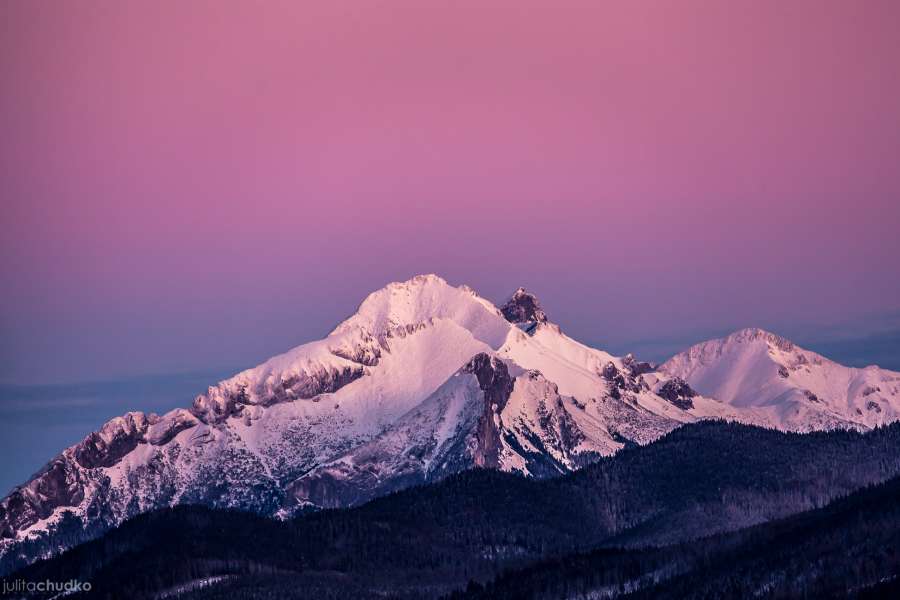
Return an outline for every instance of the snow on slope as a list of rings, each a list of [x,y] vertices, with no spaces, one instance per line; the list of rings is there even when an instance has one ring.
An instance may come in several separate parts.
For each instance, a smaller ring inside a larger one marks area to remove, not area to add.
[[[134,419],[114,418],[99,432],[63,452],[51,465],[0,503],[0,537],[17,538],[22,531],[40,531],[39,522],[50,520],[57,509],[72,509],[77,513],[99,512],[112,524],[149,508],[188,501],[274,512],[284,496],[284,485],[313,467],[373,437],[428,396],[474,354],[498,347],[512,327],[495,307],[466,288],[454,288],[432,274],[393,284],[367,297],[356,314],[337,327],[326,339],[303,345],[222,382],[196,398],[190,411],[179,409],[161,417],[134,412]]]
[[[630,357],[617,357],[570,339],[549,319],[534,296],[521,288],[499,309],[464,286],[454,287],[435,275],[428,275],[389,285],[367,297],[356,312],[321,340],[304,344],[207,389],[190,407],[161,416],[132,413],[114,419],[53,459],[37,475],[0,502],[0,554],[27,537],[41,536],[68,510],[78,513],[95,532],[148,509],[188,502],[247,509],[266,514],[288,514],[296,504],[345,505],[475,465],[541,476],[572,470],[632,443],[646,444],[683,423],[703,418],[721,418],[797,430],[847,426],[867,427],[898,418],[898,374],[878,369],[848,369],[756,329],[694,347],[668,361],[659,371]]]
[[[474,456],[478,443],[474,435],[485,408],[484,392],[472,368],[464,367],[452,375],[433,393],[384,432],[367,442],[303,475],[289,486],[288,493],[298,504],[331,507],[354,505],[400,488],[434,479],[474,465]]]
[[[603,430],[601,437],[612,437],[616,443],[603,442],[598,450],[600,454],[607,455],[619,450],[627,440],[643,444],[658,438],[678,424],[695,420],[695,416],[662,399],[652,390],[644,373],[627,364],[628,360],[584,345],[568,337],[554,323],[539,323],[532,328],[530,335],[515,330],[498,351],[499,355],[526,369],[538,371],[548,380],[557,385],[561,395],[574,398],[579,409],[573,416],[584,430]],[[711,414],[705,416],[727,416],[723,414]]]
[[[503,361],[494,353],[483,352],[475,356],[425,400],[372,440],[303,475],[289,487],[289,496],[299,504],[331,507],[353,505],[410,485],[439,479],[455,472],[477,466],[537,476],[555,475],[572,470],[621,448],[622,440],[613,438],[603,423],[585,414],[585,407],[573,398],[561,396],[557,386],[537,371],[523,369],[511,361]]]
[[[494,347],[502,343],[510,326],[497,308],[466,286],[454,287],[434,274],[417,276],[406,282],[391,284],[367,297],[355,314],[342,323],[332,332],[332,336],[359,329],[370,332],[377,336],[396,328],[433,320],[450,320],[470,332],[472,336]]]
[[[885,370],[872,366],[862,369],[846,367],[796,345],[780,336],[759,329],[751,328],[738,331],[724,338],[700,343],[673,357],[660,367],[660,371],[670,376],[682,378],[699,392],[747,413],[763,414],[773,427],[801,431],[843,426],[869,428],[900,419],[900,373]]]

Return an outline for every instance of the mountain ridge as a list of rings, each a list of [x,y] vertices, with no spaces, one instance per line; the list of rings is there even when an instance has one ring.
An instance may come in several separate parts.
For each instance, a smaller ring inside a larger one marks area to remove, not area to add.
[[[742,402],[740,396],[717,398],[710,393],[710,356],[733,370],[734,380],[749,381],[763,390],[772,382],[764,378],[748,379],[740,361],[722,362],[720,358],[751,343],[764,377],[782,377],[765,360],[769,342],[793,363],[791,375],[797,380],[825,362],[772,333],[749,329],[720,346],[698,344],[655,369],[629,355],[620,358],[570,339],[548,317],[535,296],[520,287],[500,309],[465,286],[454,287],[434,274],[390,284],[366,297],[355,313],[337,325],[326,338],[304,344],[211,386],[188,407],[161,416],[136,412],[115,418],[53,459],[35,476],[0,502],[0,554],[32,536],[41,536],[68,510],[80,514],[101,530],[147,510],[186,503],[238,508],[285,517],[307,506],[344,506],[475,466],[488,466],[542,478],[572,471],[632,444],[647,444],[682,424],[704,419],[723,419],[799,431],[845,427],[865,429],[894,420],[899,413],[891,391],[900,374],[877,370],[889,395],[879,418],[857,419],[822,392],[823,402],[797,390],[781,405]],[[829,362],[821,377],[843,377],[845,367]],[[502,389],[483,384],[481,376],[496,377]]]
[[[900,374],[871,365],[864,368],[845,367],[814,352],[802,348],[785,338],[758,328],[745,328],[722,338],[701,342],[672,357],[658,367],[661,372],[684,379],[699,392],[734,406],[751,408],[775,406],[782,428],[801,428],[811,406],[816,406],[836,417],[867,427],[882,425],[900,419]]]

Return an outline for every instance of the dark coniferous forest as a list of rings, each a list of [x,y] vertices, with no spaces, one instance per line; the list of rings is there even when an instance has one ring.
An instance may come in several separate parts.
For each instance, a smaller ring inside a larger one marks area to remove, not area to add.
[[[890,597],[896,590],[900,553],[900,423],[864,434],[848,431],[796,435],[718,421],[683,426],[651,445],[632,448],[575,473],[555,479],[539,481],[488,470],[467,471],[442,482],[398,492],[353,509],[322,511],[282,522],[245,513],[186,506],[140,515],[100,538],[10,574],[9,578],[91,581],[93,589],[86,597],[109,598],[425,598],[764,597]],[[66,523],[56,535],[81,535],[74,519]]]

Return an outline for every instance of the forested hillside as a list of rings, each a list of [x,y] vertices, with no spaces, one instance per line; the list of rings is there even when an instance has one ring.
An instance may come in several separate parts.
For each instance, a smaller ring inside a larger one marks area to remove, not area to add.
[[[473,584],[464,592],[452,595],[454,599],[526,599],[587,598],[605,594],[638,599],[733,598],[843,597],[857,595],[864,597],[897,597],[900,572],[900,477],[854,493],[823,508],[741,530],[665,547],[635,550],[607,549],[549,559],[520,570],[513,570],[485,586]]]
[[[537,481],[495,471],[477,470],[460,474],[440,483],[399,492],[355,509],[322,511],[284,523],[244,513],[218,511],[197,507],[179,507],[137,517],[102,538],[83,545],[55,559],[38,563],[15,575],[31,580],[47,578],[91,580],[95,597],[147,598],[213,577],[224,578],[211,587],[190,592],[199,596],[246,597],[299,597],[340,597],[350,589],[357,598],[388,591],[399,597],[434,597],[464,588],[472,580],[472,593],[509,569],[525,568],[539,561],[608,548],[564,564],[568,568],[605,559],[640,580],[646,572],[690,588],[694,565],[703,564],[706,544],[684,546],[684,563],[672,564],[669,550],[622,551],[618,549],[676,544],[826,506],[827,502],[900,475],[900,424],[863,434],[843,431],[800,435],[732,424],[709,422],[682,427],[649,446],[629,449],[574,474],[551,480]],[[752,549],[762,533],[717,540],[711,548],[732,548],[753,571]],[[525,575],[555,581],[553,563],[539,565]],[[767,538],[757,544],[764,548],[773,542]],[[616,574],[613,586],[626,581]]]

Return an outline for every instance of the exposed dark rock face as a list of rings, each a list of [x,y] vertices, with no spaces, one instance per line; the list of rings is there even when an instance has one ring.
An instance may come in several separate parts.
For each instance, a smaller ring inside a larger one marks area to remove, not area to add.
[[[461,370],[475,375],[484,394],[484,408],[476,432],[477,445],[474,460],[476,466],[492,468],[499,468],[499,457],[501,446],[501,437],[496,417],[504,408],[513,388],[513,381],[505,364],[500,360],[485,353],[480,353],[471,359]]]
[[[519,287],[510,299],[501,307],[501,311],[505,318],[512,323],[544,323],[548,320],[537,299],[534,295],[526,291],[523,287]]]
[[[54,459],[39,472],[31,482],[13,491],[0,506],[0,538],[13,538],[16,532],[32,525],[39,520],[50,516],[55,508],[62,506],[75,506],[84,499],[83,481],[77,467],[64,457],[60,456]]]
[[[161,447],[182,431],[196,426],[201,422],[187,410],[178,410],[163,418],[138,412],[133,412],[110,420],[97,432],[93,432],[76,445],[57,456],[27,483],[12,492],[0,506],[0,537],[13,538],[16,533],[51,515],[55,509],[79,506],[85,498],[86,491],[92,484],[101,485],[97,469],[114,466],[142,443]]]
[[[633,354],[629,353],[623,359],[623,364],[633,377],[637,377],[643,374],[649,373],[655,370],[655,368],[651,363],[643,361],[637,361]]]
[[[485,404],[496,404],[498,412],[504,408],[512,389],[513,381],[509,374],[506,364],[501,360],[486,353],[480,353],[475,356],[461,369],[465,372],[472,373],[478,379],[479,385],[485,393]]]
[[[148,421],[143,413],[129,413],[123,417],[117,418],[105,424],[100,431],[89,434],[76,448],[74,454],[77,461],[81,466],[88,469],[100,467],[108,467],[114,465],[125,455],[132,451],[139,443],[144,441],[144,435],[149,425]]]
[[[613,381],[620,380],[624,381],[624,379],[621,379],[621,375],[617,367],[611,362],[606,363],[601,371],[601,376],[605,378],[608,381]]]
[[[683,379],[676,377],[663,384],[657,391],[657,394],[679,408],[686,410],[693,408],[693,403],[692,398],[698,395]]]
[[[95,480],[92,469],[113,466],[140,444],[162,445],[184,430],[196,425],[200,422],[186,410],[181,410],[164,419],[139,412],[133,412],[110,420],[97,432],[91,433],[79,444],[57,456],[32,478],[29,482],[13,491],[0,506],[0,537],[12,538],[19,531],[51,515],[56,508],[78,506],[85,499],[85,486]]]
[[[349,344],[330,348],[331,353],[347,360],[366,366],[375,366],[378,364],[382,354],[382,347],[379,341],[366,332],[361,332],[359,343]]]
[[[565,409],[563,397],[559,395],[558,387],[552,383],[553,395],[540,405],[538,411],[538,421],[539,429],[548,439],[551,445],[562,451],[565,456],[578,466],[591,459],[590,455],[581,456],[575,451],[579,444],[587,438]],[[529,440],[536,448],[542,448],[542,452],[537,455],[526,455],[529,471],[539,477],[548,476],[568,472],[569,468],[552,458],[553,454],[546,447],[535,435],[530,435]],[[538,469],[541,463],[547,464],[549,460],[556,472],[549,472],[545,469]],[[528,375],[533,378],[544,377],[536,371],[531,371]]]
[[[330,349],[333,354],[351,361],[368,366],[376,366],[381,358],[380,348],[376,346],[372,348],[357,348],[351,351],[341,348]]]
[[[310,375],[303,374],[283,381],[281,386],[261,402],[263,406],[296,399],[309,399],[321,394],[332,393],[364,375],[364,368],[347,366],[340,370],[330,370]]]
[[[145,437],[149,443],[159,446],[167,443],[176,436],[180,432],[195,426],[199,424],[199,420],[188,411],[183,409],[178,409],[171,418],[162,419],[152,424],[146,433]]]
[[[192,414],[207,424],[221,423],[233,415],[240,415],[244,407],[249,404],[256,404],[264,406],[304,399],[311,399],[321,394],[332,393],[366,374],[363,364],[357,364],[336,368],[325,368],[307,373],[302,373],[283,380],[274,385],[269,385],[253,390],[251,395],[245,385],[235,390],[220,386],[210,388],[207,394],[200,395],[195,399],[191,409]]]
[[[606,379],[609,385],[609,396],[617,400],[621,399],[622,395],[620,390],[625,387],[625,382],[624,378],[612,362],[608,362],[603,368],[600,373],[603,378]]]
[[[619,401],[622,397],[622,392],[639,393],[646,385],[640,377],[633,374],[630,370],[620,371],[613,362],[609,362],[601,369],[600,374],[609,384],[609,396]],[[628,366],[626,363],[626,370]]]
[[[783,378],[788,378],[790,374],[788,369],[784,366],[780,366],[778,370],[778,374]]]

